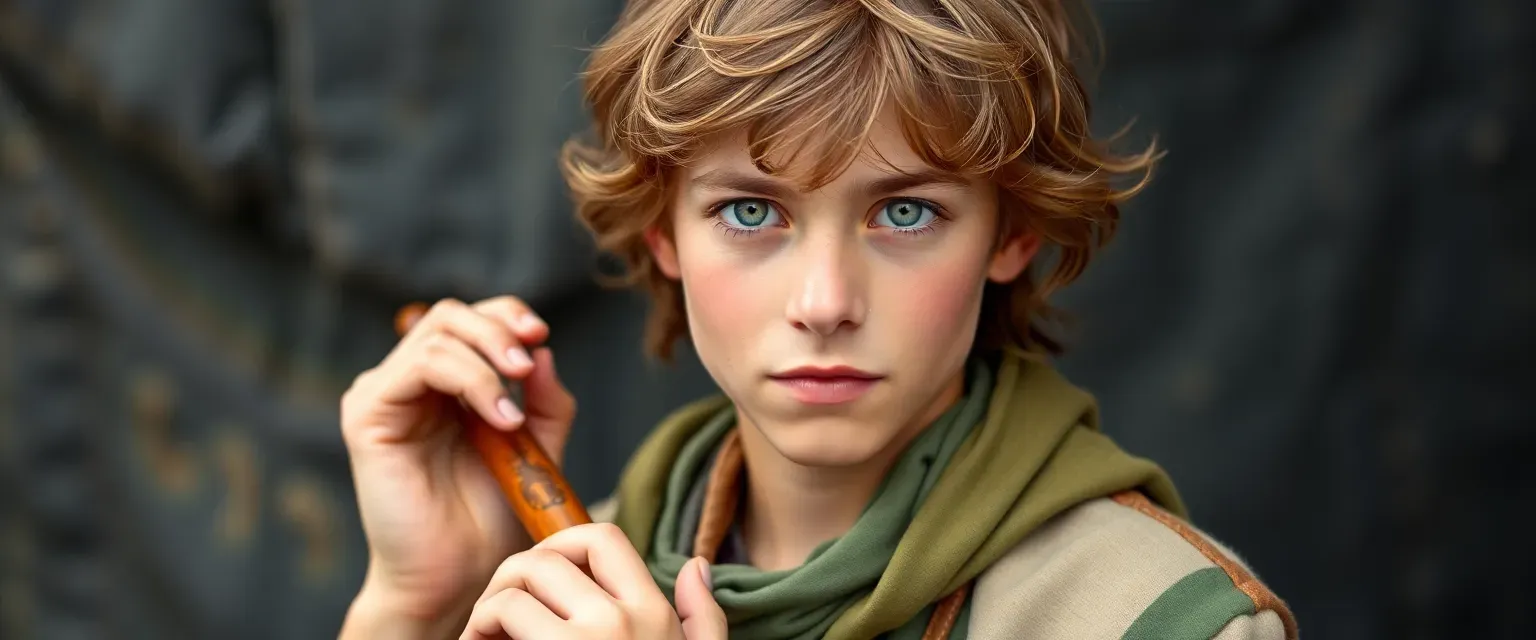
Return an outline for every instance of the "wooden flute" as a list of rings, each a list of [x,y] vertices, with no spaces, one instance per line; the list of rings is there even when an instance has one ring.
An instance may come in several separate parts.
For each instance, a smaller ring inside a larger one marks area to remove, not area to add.
[[[473,411],[464,407],[458,407],[458,419],[465,429],[467,437],[499,484],[516,515],[536,543],[563,529],[592,522],[590,515],[551,459],[527,430],[521,428],[510,433],[498,430]],[[395,318],[395,329],[402,337],[428,312],[427,304],[413,303],[401,309]]]

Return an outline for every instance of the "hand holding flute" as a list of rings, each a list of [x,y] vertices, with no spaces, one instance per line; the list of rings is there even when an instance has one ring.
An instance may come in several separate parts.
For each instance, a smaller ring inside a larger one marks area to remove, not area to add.
[[[471,306],[448,300],[427,309],[408,306],[396,319],[401,341],[379,366],[359,376],[342,400],[342,430],[351,461],[370,558],[367,576],[341,630],[340,638],[515,638],[725,640],[728,622],[711,591],[708,566],[700,558],[684,566],[677,579],[676,609],[659,589],[640,555],[614,525],[593,523],[558,471],[575,412],[575,401],[556,376],[551,351],[539,347],[549,330],[521,301],[504,296]],[[525,404],[520,411],[501,382],[503,378],[521,381]]]
[[[527,429],[520,429],[513,423],[511,431],[500,430],[465,406],[458,414],[458,421],[463,427],[470,442],[502,489],[524,529],[536,544],[563,529],[591,522],[591,518],[555,463],[544,450],[544,445]],[[412,304],[402,309],[396,316],[396,330],[403,337],[410,335],[411,330],[430,310],[425,304]],[[498,413],[512,422],[523,413],[504,395],[496,401]],[[520,347],[509,347],[508,359],[520,365],[526,358],[516,350]],[[569,429],[570,419],[556,420]]]
[[[365,583],[353,608],[374,608],[397,619],[392,628],[462,622],[500,563],[536,543],[519,521],[506,495],[475,445],[476,440],[522,432],[532,437],[554,465],[560,464],[576,409],[575,400],[559,380],[550,349],[538,347],[548,337],[549,327],[517,298],[499,297],[471,305],[455,301],[440,301],[413,323],[393,350],[377,366],[361,374],[341,399],[342,433],[349,457],[370,558]],[[524,405],[520,408],[509,399],[503,378],[522,384]]]

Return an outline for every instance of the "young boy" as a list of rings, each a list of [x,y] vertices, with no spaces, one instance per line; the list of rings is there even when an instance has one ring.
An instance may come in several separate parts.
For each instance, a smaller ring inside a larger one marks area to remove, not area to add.
[[[371,555],[369,573],[344,626],[343,637],[616,638],[1294,638],[1296,626],[1285,606],[1229,552],[1185,523],[1177,494],[1159,467],[1119,451],[1098,429],[1094,401],[1053,372],[1046,359],[1057,346],[1035,327],[1051,290],[1074,279],[1115,228],[1119,204],[1143,185],[1156,154],[1113,155],[1089,136],[1087,98],[1067,61],[1076,51],[1063,7],[1051,0],[634,0],[589,63],[588,96],[599,134],[595,144],[573,144],[563,162],[583,220],[654,296],[649,348],[662,357],[685,335],[724,394],[677,411],[637,452],[612,500],[593,507],[600,523],[568,529],[533,547],[445,410],[460,401],[503,430],[529,429],[559,461],[576,407],[541,343],[549,329],[516,299],[440,303],[343,398],[343,424]],[[505,398],[500,377],[522,380],[527,404],[521,410]]]

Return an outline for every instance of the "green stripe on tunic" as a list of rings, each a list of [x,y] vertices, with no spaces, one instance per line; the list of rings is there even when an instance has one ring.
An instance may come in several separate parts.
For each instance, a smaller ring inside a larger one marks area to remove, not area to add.
[[[1164,591],[1137,619],[1124,634],[1124,639],[1169,640],[1208,640],[1217,634],[1236,616],[1255,614],[1255,606],[1251,599],[1237,588],[1229,576],[1220,567],[1209,567],[1191,573]]]

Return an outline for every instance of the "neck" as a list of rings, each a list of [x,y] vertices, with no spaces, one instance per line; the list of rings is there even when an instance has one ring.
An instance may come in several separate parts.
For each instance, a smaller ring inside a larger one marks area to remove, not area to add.
[[[747,554],[752,565],[765,572],[799,567],[819,545],[843,535],[853,526],[881,484],[890,468],[912,440],[962,395],[964,383],[963,373],[938,396],[923,415],[876,455],[856,465],[833,467],[819,467],[800,464],[780,454],[761,430],[752,425],[745,415],[738,414],[747,485],[742,524]]]

